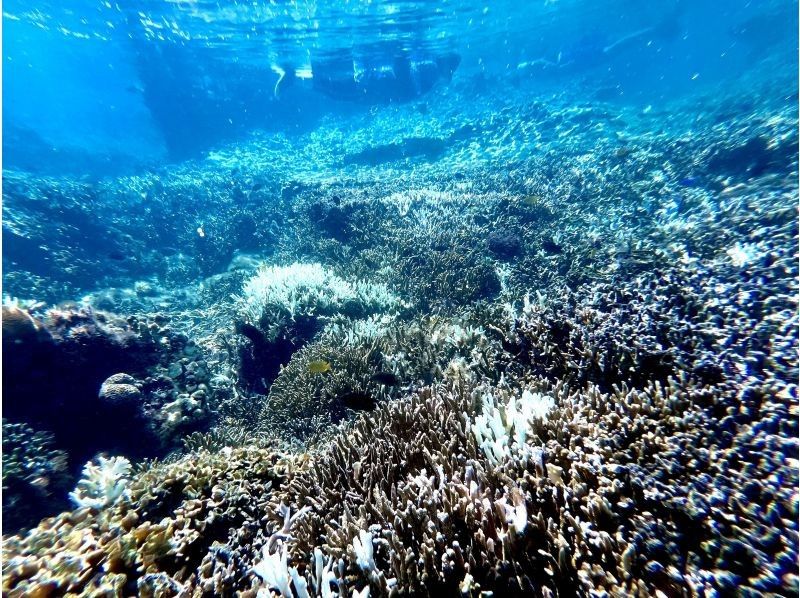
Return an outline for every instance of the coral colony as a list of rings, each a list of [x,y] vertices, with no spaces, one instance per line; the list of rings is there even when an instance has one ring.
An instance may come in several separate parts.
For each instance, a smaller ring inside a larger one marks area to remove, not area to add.
[[[650,107],[590,101],[579,88],[532,100],[523,83],[500,86],[459,78],[422,100],[331,116],[286,135],[254,132],[240,142],[215,146],[200,158],[97,180],[4,169],[3,434],[3,596],[277,597],[430,596],[657,596],[796,595],[798,591],[798,313],[797,108],[779,82],[747,79],[742,89],[668,100]],[[300,93],[285,79],[279,93]]]

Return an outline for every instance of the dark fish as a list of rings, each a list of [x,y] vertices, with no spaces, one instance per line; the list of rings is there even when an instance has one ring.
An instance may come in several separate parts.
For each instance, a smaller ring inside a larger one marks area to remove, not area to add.
[[[665,212],[668,217],[673,218],[677,217],[682,213],[684,205],[682,198],[678,196],[674,196],[665,206]]]
[[[530,194],[523,197],[521,201],[528,206],[537,207],[543,203],[543,199],[538,195],[534,194]]]
[[[551,238],[547,237],[542,240],[542,249],[549,253],[558,254],[562,252],[562,247],[554,242]]]
[[[378,372],[372,375],[371,380],[380,384],[388,386],[397,386],[400,382],[399,378],[394,374],[390,372]]]
[[[376,405],[376,400],[369,394],[359,391],[351,391],[339,396],[338,399],[348,408],[353,410],[368,411],[374,409]]]
[[[113,260],[119,261],[123,261],[127,259],[127,256],[120,251],[116,250],[112,250],[108,255],[109,258]]]

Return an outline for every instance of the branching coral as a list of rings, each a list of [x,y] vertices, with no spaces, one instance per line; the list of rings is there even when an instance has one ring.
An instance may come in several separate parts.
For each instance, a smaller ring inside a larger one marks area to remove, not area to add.
[[[504,405],[497,406],[494,397],[487,393],[483,398],[483,408],[481,414],[477,415],[471,427],[477,443],[488,459],[496,465],[509,458],[512,450],[517,451],[526,449],[526,440],[536,425],[546,420],[549,413],[554,407],[553,398],[537,392],[533,393],[526,389],[519,400],[512,395]]]
[[[100,456],[96,463],[88,462],[83,469],[83,475],[76,488],[69,496],[78,507],[89,507],[95,509],[99,509],[122,500],[130,500],[130,491],[128,487],[131,464],[129,460],[123,457],[114,457],[108,458]]]
[[[250,444],[247,435],[225,433],[189,441],[196,454],[140,471],[130,479],[131,500],[103,506],[96,515],[79,508],[4,541],[4,589],[9,595],[140,591],[143,595],[196,594],[372,595],[658,595],[796,592],[797,441],[796,284],[796,212],[734,190],[714,195],[714,210],[697,210],[660,228],[651,222],[640,240],[599,220],[625,224],[639,215],[638,197],[622,183],[576,160],[573,174],[509,173],[509,186],[548,189],[553,198],[499,200],[485,208],[486,196],[434,192],[392,199],[389,212],[401,212],[403,221],[369,229],[374,186],[364,190],[363,206],[347,216],[347,234],[336,236],[337,256],[353,257],[352,271],[401,272],[393,287],[420,293],[422,306],[442,306],[442,313],[353,321],[330,311],[324,332],[301,351],[292,343],[261,423],[274,430],[302,421],[330,428],[331,408],[346,389],[380,388],[389,399],[334,430],[310,451],[282,460],[270,446]],[[502,314],[497,305],[462,313],[457,304],[486,296],[476,290],[494,262],[467,242],[484,236],[494,223],[507,227],[524,222],[520,260],[504,270],[509,300],[522,280],[545,279],[536,300]],[[563,203],[565,230],[533,232],[528,205],[555,218]],[[281,318],[295,323],[305,317],[301,301],[286,295]],[[580,204],[610,182],[617,197]],[[657,240],[683,229],[685,244]],[[556,285],[595,278],[591,283],[553,292]],[[308,254],[333,246],[311,239]],[[455,285],[452,267],[470,273]],[[320,304],[308,308],[309,319],[324,314]],[[747,213],[761,209],[758,228]]]
[[[296,263],[289,266],[262,266],[256,275],[246,281],[239,302],[241,312],[250,323],[258,324],[268,320],[276,320],[288,316],[292,321],[299,316],[322,316],[340,313],[356,316],[395,309],[400,301],[385,286],[361,281],[351,283],[337,276],[318,263]]]
[[[307,440],[331,430],[332,424],[341,420],[349,409],[359,410],[372,409],[378,401],[388,396],[384,387],[371,378],[377,370],[377,357],[364,345],[338,347],[328,339],[308,345],[295,353],[272,385],[259,418],[259,426],[265,433],[279,436],[287,440]],[[315,371],[314,364],[321,364],[326,371]]]

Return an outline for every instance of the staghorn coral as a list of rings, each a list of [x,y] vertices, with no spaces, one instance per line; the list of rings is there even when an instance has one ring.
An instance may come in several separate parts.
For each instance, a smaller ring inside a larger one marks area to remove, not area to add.
[[[537,289],[537,300],[522,308],[491,306],[462,320],[436,316],[342,328],[330,336],[354,350],[373,349],[382,371],[401,380],[389,393],[396,398],[329,435],[310,453],[282,469],[269,447],[227,449],[210,440],[218,455],[198,454],[135,474],[132,506],[105,508],[94,521],[80,510],[43,523],[28,535],[6,539],[4,590],[12,596],[41,591],[219,594],[270,592],[252,570],[267,555],[284,555],[292,593],[304,586],[321,595],[559,594],[564,595],[797,594],[797,518],[796,207],[787,208],[777,180],[762,193],[718,181],[719,193],[687,192],[681,207],[662,202],[675,188],[637,185],[662,158],[644,143],[633,151],[636,162],[612,176],[578,158],[559,171],[546,161],[510,170],[501,181],[520,196],[542,188],[534,211],[525,202],[450,191],[401,194],[386,204],[410,223],[425,226],[427,204],[448,200],[447,217],[427,220],[452,224],[457,243],[485,238],[486,223],[507,210],[530,223],[545,211],[558,221],[540,234],[525,229],[525,254],[509,268],[503,297]],[[385,188],[377,184],[360,189],[364,205],[348,217],[347,243],[337,245],[337,259],[354,258],[353,270],[378,271],[409,258],[408,229],[396,221],[369,229],[371,195]],[[553,399],[546,418],[507,417],[527,393]],[[507,448],[487,454],[472,428],[489,413]],[[438,267],[435,263],[398,282],[411,289]],[[693,149],[676,143],[668,149],[689,166]],[[449,287],[426,294],[428,304],[445,305]],[[397,262],[385,251],[386,239],[397,239]],[[636,217],[645,220],[634,237],[626,228]],[[310,237],[309,252],[326,246]],[[309,357],[335,363],[335,354]],[[472,179],[463,188],[481,188]],[[484,189],[502,182],[487,179]]]
[[[728,459],[747,459],[738,449],[764,437],[770,418],[751,413],[756,427],[743,426],[720,445],[727,424],[714,414],[736,397],[726,388],[700,385],[683,376],[635,390],[624,385],[607,394],[590,384],[582,389],[541,379],[507,380],[494,385],[457,380],[421,390],[408,398],[384,404],[335,437],[330,447],[289,469],[277,470],[278,462],[263,449],[228,449],[216,457],[209,454],[146,471],[132,486],[137,518],[128,517],[133,542],[129,559],[144,563],[148,574],[166,574],[187,591],[200,587],[215,594],[258,586],[249,572],[267,546],[269,556],[287,550],[286,567],[297,569],[296,588],[304,582],[321,594],[320,579],[340,593],[370,589],[380,594],[501,593],[641,593],[725,590],[727,570],[748,586],[765,591],[796,588],[796,578],[765,575],[771,561],[779,571],[797,554],[788,537],[767,534],[769,517],[791,517],[792,495],[760,484],[747,492],[758,492],[768,509],[737,511],[748,528],[737,527],[755,551],[749,577],[742,555],[729,552],[736,539],[721,543],[702,540],[726,537],[717,528],[740,502],[708,504],[726,484],[735,497]],[[487,392],[505,407],[528,392],[551,397],[554,407],[522,439],[526,449],[488,458],[471,430],[487,408],[480,405]],[[21,581],[23,563],[30,571],[31,563],[14,557],[41,537],[68,524],[63,516],[60,525],[51,523],[24,539],[7,541],[9,587],[31,587],[47,576]],[[781,458],[787,447],[777,445],[753,455],[749,463],[767,468],[770,475],[792,476],[794,469]],[[205,513],[221,513],[233,527],[229,537],[210,530],[219,529]],[[693,542],[684,530],[688,521],[701,532]],[[243,512],[225,510],[225,505],[248,505]],[[263,474],[276,484],[263,487]],[[669,462],[670,477],[663,476],[665,462]],[[229,497],[234,487],[240,499]]]
[[[259,428],[287,440],[306,440],[322,435],[344,417],[348,409],[372,409],[376,402],[388,396],[385,388],[371,379],[377,367],[377,359],[368,346],[361,345],[340,347],[328,341],[323,340],[308,345],[296,352],[272,385],[259,418]],[[313,366],[315,362],[328,364],[328,371],[316,371]]]
[[[478,315],[466,313],[460,317],[427,317],[404,321],[399,319],[363,320],[337,319],[324,330],[319,341],[314,342],[297,351],[272,385],[259,417],[259,428],[263,433],[276,435],[286,440],[308,441],[323,436],[349,413],[371,409],[380,402],[401,396],[411,388],[428,384],[446,377],[469,376],[496,377],[509,360],[502,355],[501,343],[487,336],[482,328],[476,325]]]
[[[398,305],[399,299],[383,286],[360,281],[351,283],[335,275],[318,263],[307,264],[297,263],[288,266],[264,266],[251,278],[245,282],[239,303],[242,313],[250,323],[263,325],[271,338],[277,335],[268,327],[287,317],[293,322],[297,317],[323,316],[341,313],[352,316],[365,315],[378,311],[389,311]]]
[[[363,352],[371,350],[382,371],[399,377],[399,400],[381,404],[342,430],[334,432],[296,468],[278,473],[268,491],[259,476],[271,452],[265,448],[223,450],[144,471],[131,484],[149,489],[147,494],[133,494],[134,510],[146,522],[121,533],[121,514],[102,529],[128,548],[115,550],[104,583],[118,584],[120,575],[166,586],[213,593],[254,591],[261,585],[251,571],[267,548],[287,551],[287,564],[316,592],[400,594],[548,592],[558,594],[599,592],[633,594],[730,592],[734,586],[754,592],[792,593],[798,586],[794,575],[797,463],[785,455],[797,454],[796,363],[784,357],[796,348],[796,307],[787,273],[797,272],[789,246],[796,236],[777,216],[774,229],[758,233],[763,260],[741,265],[731,263],[723,245],[704,260],[690,260],[614,283],[598,282],[523,306],[477,310],[461,319],[435,318],[356,325],[340,322],[322,335],[330,353],[298,356],[295,373],[299,378],[313,359],[324,359],[336,370],[336,354],[351,351],[360,356],[341,370],[364,373]],[[71,521],[86,517],[76,512],[7,542],[9,590],[26,592],[39,583],[55,583],[41,565],[28,560],[33,548],[69,536]],[[513,450],[486,453],[472,428],[487,414],[482,398],[489,394]],[[517,436],[517,423],[535,418],[506,418],[526,392],[553,398],[546,422],[537,422]],[[79,579],[96,544],[88,541],[60,559],[77,588],[95,587]],[[225,533],[208,520],[222,494],[212,491],[220,479],[227,492],[235,482],[242,509],[222,508]],[[178,479],[189,471],[200,483],[159,481],[166,471]],[[124,563],[143,563],[147,573],[137,573]],[[375,567],[368,562],[367,533]]]
[[[363,317],[382,312],[395,312],[405,305],[383,285],[359,281],[351,283],[337,276],[319,264],[295,263],[289,266],[263,266],[256,275],[245,282],[242,295],[237,300],[239,312],[237,331],[249,341],[240,348],[240,377],[250,392],[264,393],[294,352],[311,340],[322,330],[327,320],[335,316]]]

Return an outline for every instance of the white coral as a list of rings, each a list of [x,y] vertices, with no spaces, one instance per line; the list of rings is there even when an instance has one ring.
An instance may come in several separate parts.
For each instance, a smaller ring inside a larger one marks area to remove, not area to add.
[[[90,461],[85,464],[83,471],[83,478],[79,481],[75,490],[69,496],[78,507],[89,507],[99,509],[122,500],[127,500],[131,497],[128,487],[128,476],[131,470],[131,464],[129,460],[123,457],[116,457],[106,458],[100,455],[96,464]]]
[[[354,320],[343,318],[335,320],[327,326],[324,332],[324,336],[334,341],[350,347],[355,346],[363,342],[371,341],[383,335],[394,320],[393,316],[386,314],[379,315],[374,314],[364,319]]]
[[[337,276],[318,263],[295,263],[288,266],[271,266],[263,265],[256,274],[245,282],[242,296],[237,299],[241,311],[250,322],[257,323],[269,308],[275,308],[286,311],[292,319],[299,315],[311,315],[318,312],[335,312],[341,310],[346,303],[356,301],[369,310],[381,310],[391,308],[399,303],[398,298],[384,285],[359,281],[351,283]]]
[[[372,533],[364,530],[359,530],[359,536],[353,539],[353,548],[357,558],[357,563],[365,573],[369,573],[375,570],[376,566],[373,555]]]
[[[762,257],[762,254],[756,245],[748,243],[737,243],[726,251],[732,263],[735,267],[742,268],[748,267]]]
[[[552,397],[541,393],[533,393],[526,389],[519,399],[512,395],[505,404],[498,405],[494,397],[488,393],[484,395],[482,413],[476,416],[471,428],[478,444],[488,459],[495,465],[500,463],[511,456],[513,452],[519,453],[525,450],[527,440],[534,430],[534,427],[546,421],[550,411],[554,408],[555,403]]]
[[[292,598],[292,594],[289,585],[289,581],[290,575],[287,564],[287,550],[284,544],[275,552],[271,554],[266,546],[263,550],[263,560],[252,567],[253,572],[261,578],[268,588],[274,589],[280,592],[281,596]]]

